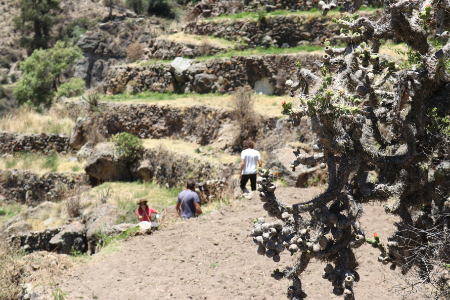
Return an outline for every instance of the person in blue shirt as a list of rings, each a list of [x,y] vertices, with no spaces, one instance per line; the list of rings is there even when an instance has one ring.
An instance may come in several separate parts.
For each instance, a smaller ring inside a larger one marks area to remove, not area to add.
[[[202,211],[200,205],[200,200],[197,193],[195,191],[196,182],[191,178],[187,183],[187,189],[182,191],[178,196],[176,206],[176,210],[179,216],[184,219],[188,219],[192,217],[196,217],[202,214]]]

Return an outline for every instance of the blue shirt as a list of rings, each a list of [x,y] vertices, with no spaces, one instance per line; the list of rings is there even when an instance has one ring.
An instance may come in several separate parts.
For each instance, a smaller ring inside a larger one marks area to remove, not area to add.
[[[178,195],[178,197],[177,202],[181,204],[181,217],[186,218],[190,218],[195,215],[194,214],[196,211],[194,204],[195,203],[200,203],[200,200],[197,193],[191,190],[187,189],[183,191]]]

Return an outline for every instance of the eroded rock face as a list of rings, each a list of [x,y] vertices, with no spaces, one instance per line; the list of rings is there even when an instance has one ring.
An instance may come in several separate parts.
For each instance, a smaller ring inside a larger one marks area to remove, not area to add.
[[[127,181],[132,179],[131,173],[128,166],[126,162],[120,159],[118,154],[115,149],[114,144],[109,142],[107,143],[101,143],[96,146],[91,154],[88,158],[85,166],[85,170],[92,180],[99,182],[114,181]]]
[[[57,249],[57,253],[70,254],[72,249],[76,251],[85,252],[87,248],[86,235],[86,227],[80,221],[76,221],[64,226],[61,231],[50,240],[49,243],[52,249]]]
[[[82,78],[85,82],[88,82],[89,78],[89,67],[90,61],[89,63],[89,58],[85,57],[76,60],[75,65],[74,77],[78,77]]]
[[[90,119],[89,117],[85,118],[78,118],[72,130],[71,135],[69,141],[69,145],[73,148],[78,150],[87,142],[87,138],[83,130],[83,125],[87,123]]]

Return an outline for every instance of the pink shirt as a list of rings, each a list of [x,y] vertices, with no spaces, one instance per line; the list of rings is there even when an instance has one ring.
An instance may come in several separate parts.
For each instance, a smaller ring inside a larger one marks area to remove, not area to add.
[[[150,207],[148,207],[147,206],[145,214],[141,208],[137,209],[137,213],[138,217],[142,215],[143,215],[143,217],[142,221],[146,221],[151,222],[150,218],[152,213],[156,213],[157,212],[154,208]]]

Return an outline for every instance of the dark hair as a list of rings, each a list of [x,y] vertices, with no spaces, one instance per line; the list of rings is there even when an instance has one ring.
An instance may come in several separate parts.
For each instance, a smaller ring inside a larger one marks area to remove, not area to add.
[[[243,148],[245,149],[249,148],[253,149],[254,147],[254,142],[248,139],[249,140],[245,140],[243,143]]]
[[[192,189],[195,188],[196,183],[194,179],[189,179],[187,182],[187,187],[188,189]]]

